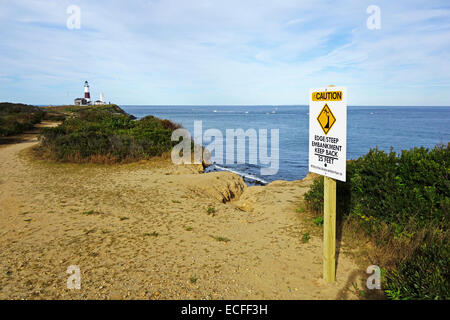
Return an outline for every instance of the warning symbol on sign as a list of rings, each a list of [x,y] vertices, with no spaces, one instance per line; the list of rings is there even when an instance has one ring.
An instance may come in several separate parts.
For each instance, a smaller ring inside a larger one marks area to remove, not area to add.
[[[336,121],[337,120],[326,103],[317,118],[317,119],[321,127],[325,134],[326,135],[330,130],[333,125]]]

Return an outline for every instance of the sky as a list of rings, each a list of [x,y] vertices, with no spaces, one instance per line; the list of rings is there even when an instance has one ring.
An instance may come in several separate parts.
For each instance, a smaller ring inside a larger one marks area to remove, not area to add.
[[[58,0],[52,1],[30,0],[0,0],[0,100],[33,104],[73,104],[73,98],[82,97],[84,81],[88,79],[94,101],[103,92],[106,100],[121,105],[307,105],[309,89],[331,85],[348,86],[348,105],[450,106],[450,2],[446,1],[385,1],[259,0],[150,0],[106,1]],[[74,5],[79,9],[79,28],[70,28],[74,12],[67,10]],[[379,8],[379,19],[374,20],[373,11],[367,11],[372,4]],[[367,20],[379,22],[379,29],[368,28]]]

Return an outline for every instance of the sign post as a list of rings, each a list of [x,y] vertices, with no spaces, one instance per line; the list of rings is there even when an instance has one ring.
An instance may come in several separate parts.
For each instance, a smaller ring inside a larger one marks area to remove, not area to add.
[[[336,216],[336,180],[346,181],[346,145],[347,123],[347,91],[346,87],[338,87],[331,86],[324,88],[310,89],[309,114],[309,171],[324,175],[324,228],[323,251],[323,279],[328,282],[335,282]]]
[[[335,250],[336,246],[335,242],[336,236],[336,180],[328,177],[324,177],[324,226],[323,249],[323,279],[328,282],[334,282],[335,278]]]

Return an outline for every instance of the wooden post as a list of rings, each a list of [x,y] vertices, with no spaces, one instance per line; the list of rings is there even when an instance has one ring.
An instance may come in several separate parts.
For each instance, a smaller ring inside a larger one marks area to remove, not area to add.
[[[333,179],[328,177],[324,177],[324,227],[323,250],[323,279],[330,283],[335,281],[335,259],[336,237],[336,181]]]

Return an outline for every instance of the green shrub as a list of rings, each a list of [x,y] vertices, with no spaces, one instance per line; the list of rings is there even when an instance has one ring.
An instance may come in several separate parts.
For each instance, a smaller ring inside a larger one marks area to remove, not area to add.
[[[441,146],[430,150],[422,147],[402,151],[399,156],[394,152],[385,153],[376,149],[371,151],[365,156],[360,158],[350,165],[350,177],[351,199],[350,210],[352,214],[360,216],[370,217],[403,227],[412,221],[421,226],[445,223],[444,218],[448,215],[450,186],[448,174],[450,155],[449,148]]]
[[[315,179],[307,193],[305,193],[304,198],[306,202],[307,206],[308,209],[317,213],[322,212],[323,212],[323,205],[324,201],[323,199],[324,181],[323,176],[318,177],[320,178]]]
[[[36,123],[38,123],[44,118],[45,112],[37,107],[23,104],[5,103],[0,103],[0,136],[8,136],[23,133],[24,131],[32,129]]]
[[[450,205],[450,187],[449,176],[450,152],[449,147],[438,146],[431,150],[422,147],[403,151],[398,155],[393,151],[386,153],[377,149],[373,149],[367,154],[356,160],[349,161],[347,165],[347,183],[337,181],[337,215],[341,218],[350,215],[360,218],[370,230],[376,229],[380,222],[385,222],[398,232],[402,232],[407,225],[413,224],[421,226],[434,225],[442,227],[447,224]],[[305,193],[305,199],[309,209],[316,211],[323,211],[323,177],[319,177],[312,185],[309,192]]]
[[[449,172],[450,157],[449,146],[437,146],[431,150],[422,147],[403,151],[399,154],[372,149],[365,155],[356,160],[348,161],[346,183],[337,181],[337,213],[338,223],[346,219],[356,220],[377,245],[389,243],[391,238],[413,238],[418,231],[436,230],[446,235],[449,224],[450,193]],[[448,262],[448,241],[437,241],[435,237],[430,237],[406,257],[399,257],[387,280],[387,297],[392,298],[424,299],[448,297],[448,284],[443,286],[443,280],[448,281]],[[316,212],[323,212],[323,176],[314,181],[304,198],[309,209]],[[386,239],[379,239],[382,233]],[[387,228],[389,232],[383,232]]]
[[[446,300],[450,299],[450,269],[449,265],[450,257],[448,237],[438,236],[435,235],[430,238],[425,239],[424,243],[417,248],[409,258],[401,262],[396,270],[392,270],[387,273],[385,289],[388,298],[396,300],[419,299],[442,299]]]
[[[149,116],[137,121],[125,113],[117,112],[117,109],[92,107],[79,109],[75,116],[64,121],[59,127],[42,129],[40,153],[47,155],[51,158],[60,161],[85,162],[104,162],[108,163],[146,159],[160,155],[171,150],[175,142],[170,141],[173,129],[181,126],[165,120]]]

